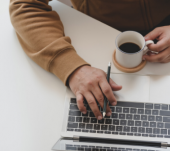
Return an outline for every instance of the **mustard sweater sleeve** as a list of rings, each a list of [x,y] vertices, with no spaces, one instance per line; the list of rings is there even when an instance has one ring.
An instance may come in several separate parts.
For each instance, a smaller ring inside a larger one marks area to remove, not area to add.
[[[62,80],[65,85],[69,76],[73,71],[79,67],[85,65],[89,64],[83,60],[76,52],[72,45],[71,46],[71,41],[69,37],[64,37],[64,31],[63,26],[57,13],[51,9],[51,8],[48,4],[49,0],[10,0],[10,15],[11,21],[16,31],[17,35],[22,47],[27,55],[34,61],[44,69],[53,73]]]

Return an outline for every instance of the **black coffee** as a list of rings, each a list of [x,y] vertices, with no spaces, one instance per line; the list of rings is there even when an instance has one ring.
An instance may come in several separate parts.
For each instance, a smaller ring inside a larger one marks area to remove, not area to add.
[[[119,48],[123,51],[127,53],[135,53],[139,51],[140,50],[142,49],[137,45],[138,44],[128,42],[126,43],[125,43],[119,46]]]

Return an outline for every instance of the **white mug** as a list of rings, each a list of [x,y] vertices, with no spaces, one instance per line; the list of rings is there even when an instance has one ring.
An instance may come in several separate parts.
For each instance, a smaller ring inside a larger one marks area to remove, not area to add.
[[[125,31],[118,35],[115,42],[116,48],[116,61],[122,66],[126,68],[133,68],[139,66],[142,61],[142,56],[149,51],[147,45],[154,43],[152,40],[145,41],[144,37],[139,33],[134,31]],[[129,42],[134,43],[138,45],[141,49],[137,52],[133,53],[128,53],[123,51],[119,48],[121,44],[128,43]]]

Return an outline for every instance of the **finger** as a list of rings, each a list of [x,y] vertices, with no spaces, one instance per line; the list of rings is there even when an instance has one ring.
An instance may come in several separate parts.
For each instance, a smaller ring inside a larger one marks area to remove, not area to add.
[[[101,112],[100,112],[94,97],[92,94],[93,93],[88,92],[87,91],[84,95],[92,111],[97,119],[100,120],[102,119],[102,115]]]
[[[104,96],[99,86],[100,85],[96,85],[91,91],[94,96],[102,108],[103,108],[104,104]],[[111,110],[109,106],[107,106],[106,111],[107,116],[110,116],[111,114]]]
[[[121,85],[117,85],[110,77],[110,79],[109,83],[113,91],[117,91],[122,89],[122,86]]]
[[[168,38],[165,38],[159,41],[155,44],[152,44],[148,45],[148,48],[152,51],[154,51],[159,52],[164,50],[168,47],[169,47],[170,44],[168,42]]]
[[[145,38],[146,42],[148,40],[153,40],[159,37],[163,32],[162,28],[161,27],[157,27],[159,28],[156,28],[146,35]]]
[[[170,47],[169,49],[167,49],[163,51],[156,55],[150,55],[152,56],[146,55],[143,56],[144,60],[146,60],[150,62],[162,62],[166,57],[167,59],[167,55],[168,57],[170,52]]]
[[[99,81],[99,85],[103,93],[104,94],[111,104],[116,105],[117,103],[116,99],[109,84],[105,78],[103,80]]]
[[[80,111],[84,114],[88,113],[87,112],[86,107],[85,108],[83,101],[84,103],[84,98],[82,94],[78,93],[76,94],[77,104],[77,105]]]

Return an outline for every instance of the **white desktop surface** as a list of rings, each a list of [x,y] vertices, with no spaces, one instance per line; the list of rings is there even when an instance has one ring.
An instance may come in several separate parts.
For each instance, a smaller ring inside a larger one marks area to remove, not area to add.
[[[1,19],[0,28],[0,151],[50,151],[55,142],[57,141],[60,136],[61,124],[61,115],[64,103],[64,96],[66,88],[58,78],[42,69],[28,57],[26,55],[22,49],[18,41],[14,30],[10,22],[8,10],[9,0],[2,0],[0,7],[0,21]],[[114,40],[118,33],[120,32],[110,27],[90,18],[59,2],[55,1],[50,3],[52,4],[54,9],[57,9],[65,28],[65,34],[71,37],[73,45],[74,45],[79,55],[83,56],[83,58],[94,66],[106,70],[107,68],[108,60],[111,60],[111,55],[114,49]],[[146,70],[148,74],[169,74],[170,70],[166,70],[170,65],[168,64],[163,65],[161,64],[155,65],[148,63],[146,67],[140,72],[145,75]],[[113,67],[111,72],[120,73],[117,69]],[[159,68],[159,73],[156,69]],[[90,50],[91,55],[88,54]]]

